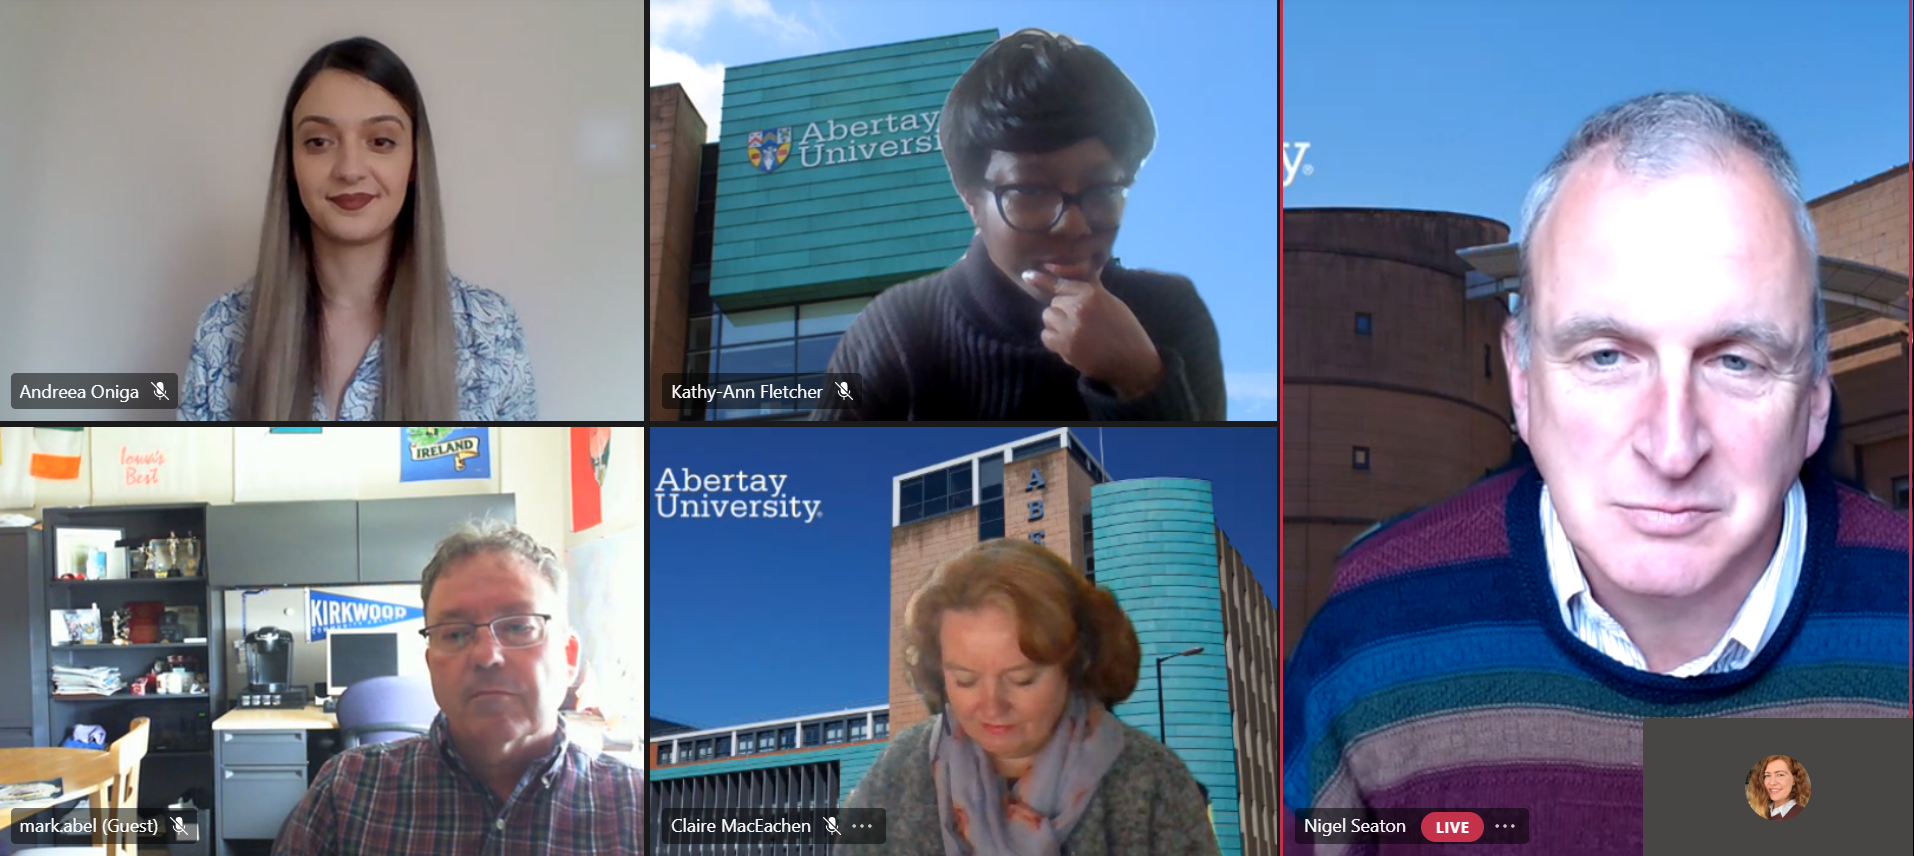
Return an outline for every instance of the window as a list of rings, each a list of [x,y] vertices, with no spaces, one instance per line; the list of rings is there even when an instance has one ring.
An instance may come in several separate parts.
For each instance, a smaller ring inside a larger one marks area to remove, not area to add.
[[[796,747],[796,736],[797,732],[795,727],[788,727],[780,730],[778,736],[778,745],[780,749],[792,749]]]
[[[817,724],[809,724],[804,726],[804,737],[803,742],[806,747],[819,745],[820,741],[820,726]]]
[[[862,297],[807,304],[799,307],[798,333],[800,337],[832,333],[842,333],[847,331],[857,314],[872,300],[868,297]]]
[[[704,351],[709,349],[713,342],[713,319],[709,316],[690,319],[687,341],[687,350],[692,351]]]
[[[1907,475],[1893,478],[1891,483],[1892,503],[1894,509],[1906,511],[1909,507],[1909,480]]]
[[[866,721],[859,719],[850,721],[850,741],[859,741],[865,739]]]
[[[1091,478],[1093,484],[1101,484],[1109,480],[1108,476],[1103,471],[1100,465],[1089,453],[1088,449],[1075,439],[1073,435],[1069,435],[1069,449],[1072,456]]]
[[[1013,448],[1011,458],[1012,462],[1055,450],[1061,447],[1060,438],[1053,436]]]
[[[874,737],[882,739],[888,735],[888,713],[879,713],[874,715]]]
[[[979,541],[1003,537],[1005,533],[1003,495],[1003,462],[1001,456],[994,455],[979,460],[979,500],[978,537]]]
[[[967,461],[957,465],[904,480],[900,485],[899,525],[948,512],[970,507],[972,496],[972,463]]]
[[[795,333],[795,306],[784,306],[771,308],[724,314],[720,316],[720,342],[725,345],[734,345],[752,342],[760,342],[793,337]]]
[[[1355,320],[1355,333],[1358,335],[1367,336],[1372,335],[1372,316],[1368,313],[1356,313]]]
[[[727,380],[746,381],[754,389],[760,381],[791,382],[810,388],[823,389],[823,374],[840,339],[858,313],[871,301],[869,297],[852,298],[726,313],[709,305],[696,306],[687,328],[685,370],[687,382],[707,381],[716,374],[738,375]],[[720,420],[771,416],[792,417],[808,411],[812,398],[773,402],[744,401],[741,406],[714,406],[701,400],[680,405],[682,418]]]
[[[755,739],[753,735],[749,734],[739,735],[738,742],[738,751],[739,755],[750,754],[755,751]]]
[[[842,721],[835,721],[826,724],[824,741],[825,745],[845,742],[845,723]]]
[[[1086,573],[1090,572],[1090,562],[1093,555],[1094,536],[1093,519],[1088,506],[1081,513],[1081,525],[1082,539],[1080,555],[1085,558]]]
[[[971,462],[966,462],[947,469],[949,496],[949,509],[954,510],[970,507],[972,503],[973,487],[973,474]]]
[[[759,752],[767,752],[774,751],[776,747],[776,736],[774,732],[768,731],[758,733],[757,746]]]
[[[722,737],[715,740],[714,754],[718,759],[732,756],[731,747],[731,737]]]
[[[1368,471],[1370,468],[1370,448],[1358,446],[1352,448],[1352,469],[1360,471]]]
[[[702,760],[712,758],[713,742],[710,738],[698,740],[696,744],[697,757]]]

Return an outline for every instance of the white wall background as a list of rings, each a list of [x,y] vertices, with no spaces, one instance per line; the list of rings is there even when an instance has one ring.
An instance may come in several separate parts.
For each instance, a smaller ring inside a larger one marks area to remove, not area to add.
[[[311,52],[333,40],[366,34],[392,47],[418,79],[433,123],[453,272],[504,295],[522,318],[537,382],[541,419],[641,420],[642,299],[641,6],[634,0],[439,0],[292,2],[269,0],[0,0],[0,372],[184,372],[195,322],[212,299],[248,280],[254,267],[279,112],[292,78]],[[152,419],[158,411],[12,410],[9,394],[0,413],[38,420]]]

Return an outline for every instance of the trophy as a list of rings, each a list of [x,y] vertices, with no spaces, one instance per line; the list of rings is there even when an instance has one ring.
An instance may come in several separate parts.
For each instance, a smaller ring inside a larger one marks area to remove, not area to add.
[[[177,538],[170,537],[166,539],[152,539],[149,543],[149,550],[151,557],[149,565],[155,578],[169,578],[176,565],[176,552]]]
[[[197,539],[190,535],[176,540],[175,561],[182,577],[195,577],[199,575],[199,545]]]

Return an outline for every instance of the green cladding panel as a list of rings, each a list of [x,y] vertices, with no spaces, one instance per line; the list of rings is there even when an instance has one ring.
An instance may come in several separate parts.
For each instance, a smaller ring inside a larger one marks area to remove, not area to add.
[[[732,67],[726,70],[713,237],[711,296],[724,312],[875,293],[892,284],[948,267],[966,250],[975,229],[952,186],[937,137],[938,120],[951,86],[999,34],[985,31]]]
[[[1128,724],[1165,741],[1209,792],[1214,826],[1223,855],[1238,856],[1242,853],[1235,743],[1225,653],[1217,548],[1210,482],[1190,479],[1154,478],[1103,483],[1092,488],[1093,550],[1096,585],[1110,590],[1133,622],[1143,653],[1139,683],[1130,698],[1116,705],[1113,711]],[[1156,658],[1186,650],[1201,645],[1203,653],[1163,662],[1163,714],[1168,733],[1159,735]]]

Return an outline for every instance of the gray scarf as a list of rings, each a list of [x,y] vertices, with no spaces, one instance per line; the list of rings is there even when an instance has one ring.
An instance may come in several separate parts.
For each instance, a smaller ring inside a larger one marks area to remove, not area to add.
[[[1080,693],[1072,695],[1053,733],[1034,760],[1032,767],[1008,792],[983,749],[965,734],[947,707],[930,742],[932,773],[936,786],[945,853],[950,856],[1055,856],[1085,811],[1100,781],[1121,753],[1125,742],[1117,720],[1099,703]]]

